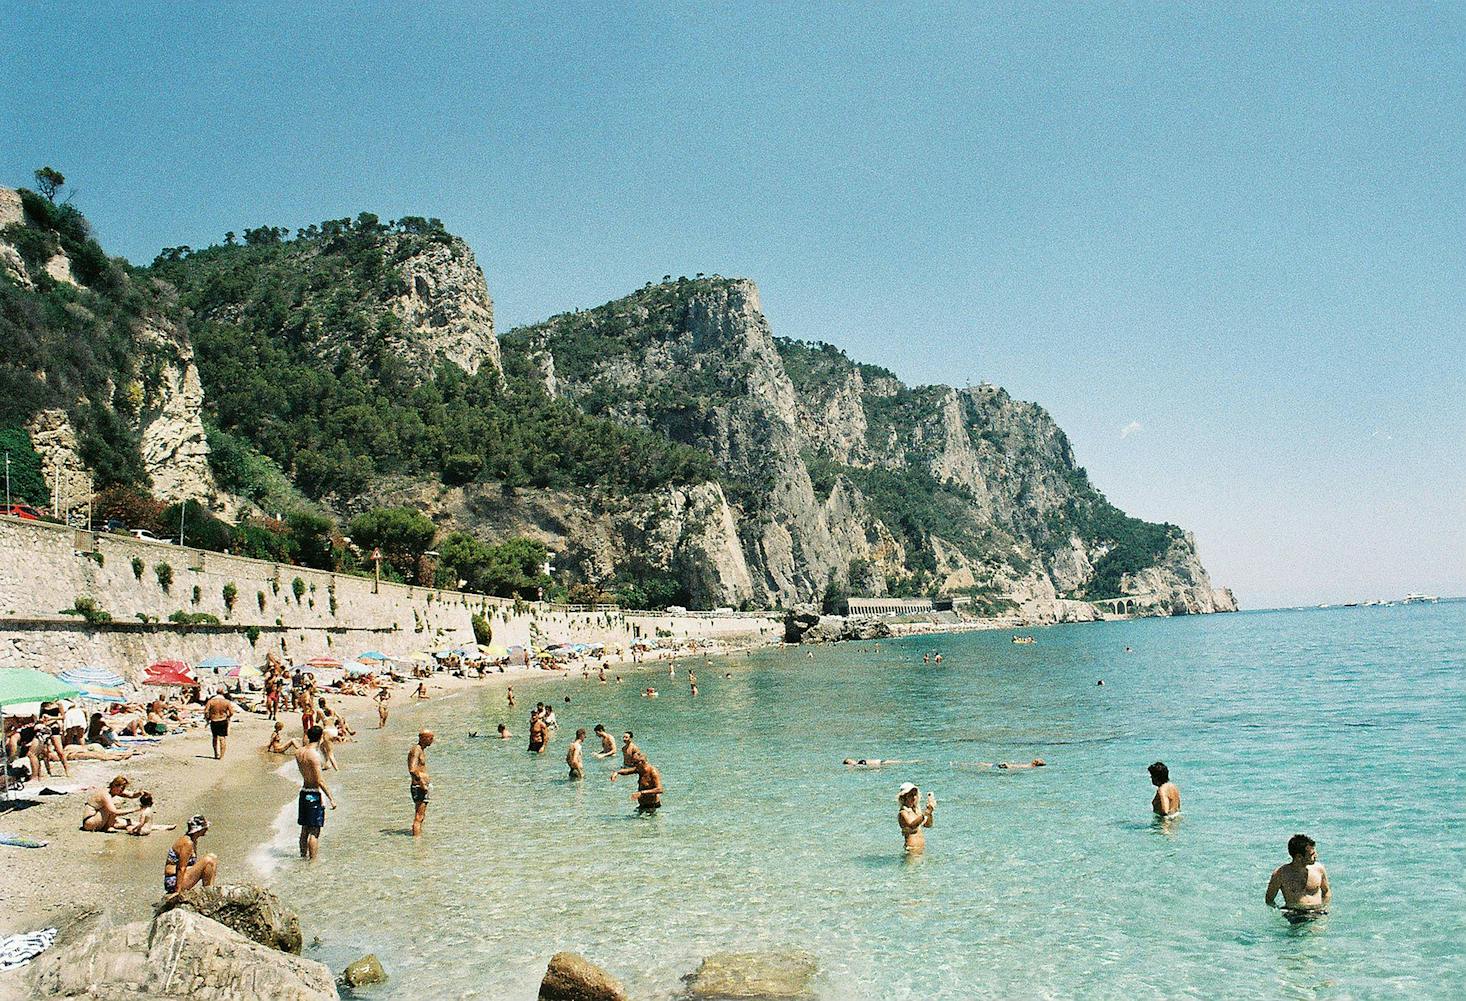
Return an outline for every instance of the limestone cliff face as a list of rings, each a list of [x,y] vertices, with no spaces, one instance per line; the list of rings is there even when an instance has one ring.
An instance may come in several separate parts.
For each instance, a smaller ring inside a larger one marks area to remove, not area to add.
[[[204,394],[189,338],[182,325],[164,314],[156,313],[146,316],[135,333],[139,343],[155,348],[161,361],[154,374],[134,373],[135,385],[142,386],[142,402],[134,421],[139,431],[142,458],[156,496],[170,502],[192,499],[206,501],[226,514],[233,509],[233,500],[224,496],[216,485],[209,462],[209,448],[202,420]]]
[[[49,282],[74,286],[80,291],[64,307],[75,319],[91,321],[111,306],[113,329],[125,329],[130,345],[122,364],[87,388],[71,385],[67,393],[57,390],[62,406],[39,409],[25,424],[41,462],[48,484],[60,483],[60,496],[68,507],[86,502],[95,487],[93,471],[87,467],[76,427],[69,410],[87,403],[115,409],[136,436],[143,467],[155,495],[168,502],[195,498],[227,511],[230,503],[219,492],[208,463],[209,451],[201,418],[205,399],[182,312],[171,289],[151,282],[135,287],[133,278],[120,271],[110,281],[149,303],[129,314],[104,300],[120,293],[112,286],[83,289],[63,242],[50,235],[51,244],[60,248],[29,268],[15,246],[0,237],[0,273],[24,291],[40,295]],[[0,230],[12,225],[32,227],[31,237],[48,230],[28,218],[17,190],[0,188]],[[33,374],[44,385],[69,385],[37,358]],[[81,336],[67,330],[63,336]]]
[[[500,351],[494,332],[493,306],[482,271],[468,246],[456,237],[422,246],[405,244],[401,236],[388,237],[386,251],[403,277],[404,290],[388,302],[390,309],[402,320],[405,330],[395,347],[420,370],[428,371],[436,358],[441,356],[471,374],[485,364],[500,368]]]
[[[656,430],[711,453],[734,490],[725,496],[726,516],[700,552],[725,567],[747,566],[753,604],[786,605],[818,598],[832,579],[863,593],[930,587],[977,594],[1039,621],[1077,621],[1106,613],[1091,602],[1118,593],[1148,597],[1131,607],[1155,615],[1234,608],[1229,595],[1213,589],[1188,534],[1126,518],[1090,486],[1064,434],[1041,407],[1015,400],[997,386],[907,388],[888,371],[851,362],[832,348],[776,340],[761,310],[757,288],[747,280],[712,279],[652,286],[620,302],[515,332],[510,343],[532,355],[542,371],[553,371],[557,393],[607,417]],[[711,603],[738,604],[745,596],[737,571],[707,575],[695,589]],[[607,348],[591,360],[575,344],[587,337]],[[662,514],[649,510],[642,515],[643,527]],[[1122,575],[1116,567],[1144,566]]]

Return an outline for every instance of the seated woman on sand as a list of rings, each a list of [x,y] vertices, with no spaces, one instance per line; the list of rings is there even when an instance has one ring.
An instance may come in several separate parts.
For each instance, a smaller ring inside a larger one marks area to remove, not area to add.
[[[105,722],[101,712],[93,712],[90,717],[85,736],[84,743],[99,745],[104,748],[111,748],[117,743],[116,734]]]
[[[86,799],[80,830],[92,832],[104,832],[125,830],[128,825],[117,802],[119,798],[140,799],[144,792],[127,792],[128,778],[119,774],[112,779],[107,788],[93,790]]]
[[[284,733],[284,723],[277,720],[265,750],[270,753],[286,754],[302,746],[295,738],[286,739]]]

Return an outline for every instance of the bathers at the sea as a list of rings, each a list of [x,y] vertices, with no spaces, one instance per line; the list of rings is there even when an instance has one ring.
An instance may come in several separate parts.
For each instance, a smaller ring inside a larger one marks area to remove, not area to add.
[[[228,718],[221,720],[210,720],[209,723],[212,735],[216,737],[224,737],[228,736],[229,722]]]
[[[318,829],[323,827],[325,818],[325,804],[321,790],[313,788],[302,788],[299,794],[298,801],[298,826]]]

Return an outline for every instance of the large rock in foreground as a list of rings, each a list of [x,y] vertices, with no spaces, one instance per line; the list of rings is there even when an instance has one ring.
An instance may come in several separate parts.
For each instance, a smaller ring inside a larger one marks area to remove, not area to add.
[[[320,963],[262,946],[217,922],[181,907],[160,915],[153,922],[141,921],[117,927],[96,927],[51,949],[36,960],[31,977],[31,996],[41,999],[86,998],[95,1001],[135,1001],[138,997],[166,1001],[340,1001],[330,970]]]
[[[250,884],[238,884],[194,888],[177,899],[164,901],[159,907],[159,914],[182,907],[216,921],[266,947],[298,955],[302,951],[303,937],[298,916],[284,905],[278,897],[263,887]]]
[[[561,952],[554,955],[550,961],[538,995],[540,1001],[627,1001],[627,996],[621,984],[614,977],[576,953]]]
[[[704,959],[698,970],[684,978],[688,984],[687,996],[698,1001],[717,999],[724,1001],[809,1001],[815,997],[810,985],[818,969],[815,959],[807,953],[796,950],[749,953],[717,953]]]

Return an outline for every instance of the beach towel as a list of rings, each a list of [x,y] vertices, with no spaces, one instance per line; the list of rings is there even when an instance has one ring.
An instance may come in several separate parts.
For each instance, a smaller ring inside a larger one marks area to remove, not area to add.
[[[14,935],[0,939],[0,973],[21,968],[50,947],[57,934],[57,929],[53,927],[36,932]]]
[[[33,839],[9,832],[0,832],[0,845],[25,848],[41,848],[47,845],[48,841]]]

